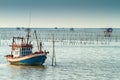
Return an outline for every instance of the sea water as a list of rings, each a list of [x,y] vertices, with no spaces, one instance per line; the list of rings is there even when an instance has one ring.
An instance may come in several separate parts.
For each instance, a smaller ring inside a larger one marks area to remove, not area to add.
[[[58,42],[55,43],[55,47],[56,61],[57,65],[55,66],[51,66],[52,62],[52,42],[44,42],[43,40],[44,44],[44,49],[48,50],[51,53],[49,53],[46,61],[43,66],[24,66],[10,65],[9,63],[4,56],[8,54],[10,54],[11,47],[8,46],[10,45],[3,45],[3,43],[0,47],[0,80],[119,80],[120,78],[120,48],[119,44],[116,45],[116,42],[112,43],[112,45],[111,44],[102,45],[100,44],[91,44],[93,45],[89,44],[83,46],[83,44],[75,45],[64,45]],[[11,42],[11,38],[10,40],[9,44]],[[115,43],[115,46],[112,46],[114,45]],[[48,45],[50,46],[47,46]]]

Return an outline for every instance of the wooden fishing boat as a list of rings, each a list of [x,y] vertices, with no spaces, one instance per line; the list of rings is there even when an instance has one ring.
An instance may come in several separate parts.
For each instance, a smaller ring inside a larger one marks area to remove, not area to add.
[[[29,42],[30,32],[28,29],[27,39],[26,41],[24,37],[13,37],[12,43],[11,48],[12,46],[11,54],[9,55],[4,56],[6,57],[6,59],[11,63],[9,64],[24,65],[42,65],[45,61],[47,57],[47,55],[48,51],[47,53],[45,49],[43,52],[42,47],[42,42],[39,43],[37,39],[36,30],[35,32],[36,38],[38,49],[38,51],[34,52],[32,52],[33,45]]]

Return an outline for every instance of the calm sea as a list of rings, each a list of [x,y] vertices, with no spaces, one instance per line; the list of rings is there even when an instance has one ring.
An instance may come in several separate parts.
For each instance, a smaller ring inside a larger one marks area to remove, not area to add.
[[[65,41],[64,44],[56,41],[55,50],[56,55],[56,59],[57,65],[55,66],[51,66],[52,62],[51,57],[52,59],[52,42],[50,42],[50,40],[43,41],[44,45],[44,49],[48,50],[50,52],[44,65],[42,66],[22,66],[10,65],[6,60],[4,56],[10,53],[10,48],[8,45],[10,44],[11,40],[10,36],[9,38],[5,38],[5,39],[1,38],[1,40],[4,39],[3,40],[7,39],[8,40],[6,44],[6,41],[1,41],[0,49],[0,80],[120,80],[120,48],[119,44],[116,45],[117,42],[114,40],[113,39],[114,43],[110,44],[111,43],[102,45],[101,43],[97,44],[96,40],[95,42],[91,44],[93,45],[89,44],[83,46],[83,44],[72,44],[68,42],[70,41]],[[11,34],[12,37],[13,35],[12,30],[11,28]],[[46,33],[48,34],[47,31],[46,29]],[[2,31],[1,29],[1,33],[3,33]],[[6,31],[10,31],[10,30],[6,30]],[[116,44],[115,45],[115,46],[112,45]],[[40,35],[42,36],[41,33]],[[44,40],[43,38],[42,40]],[[5,32],[4,33],[5,35]],[[47,41],[49,42],[46,42]],[[48,45],[50,46],[47,46]]]

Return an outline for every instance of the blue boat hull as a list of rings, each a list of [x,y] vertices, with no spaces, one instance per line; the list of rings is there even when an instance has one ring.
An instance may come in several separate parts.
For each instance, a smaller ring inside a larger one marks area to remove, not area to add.
[[[24,59],[20,60],[12,61],[14,60],[16,59],[7,60],[12,64],[19,65],[42,65],[45,61],[47,57],[45,56],[47,55],[39,55],[41,56],[36,56]]]

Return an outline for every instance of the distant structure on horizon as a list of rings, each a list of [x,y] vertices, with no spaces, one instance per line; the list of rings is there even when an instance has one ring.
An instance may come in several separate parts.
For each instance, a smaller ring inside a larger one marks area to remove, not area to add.
[[[107,28],[104,32],[104,37],[111,37],[111,34],[113,30],[112,28]]]
[[[74,31],[74,28],[70,28],[70,31]]]

